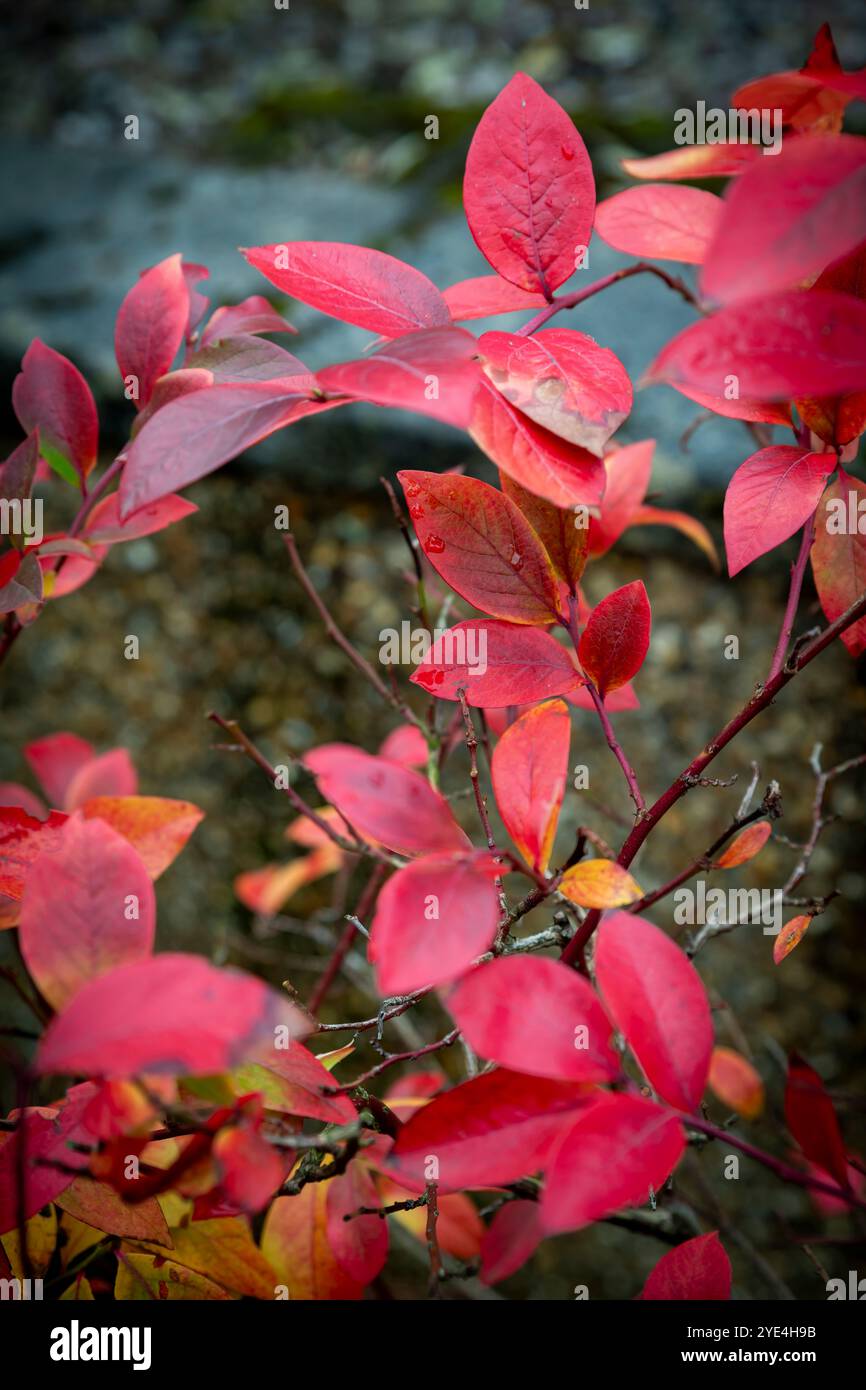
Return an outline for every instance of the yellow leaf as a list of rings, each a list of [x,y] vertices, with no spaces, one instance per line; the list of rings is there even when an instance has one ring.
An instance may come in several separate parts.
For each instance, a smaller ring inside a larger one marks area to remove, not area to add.
[[[20,1237],[17,1229],[4,1234],[0,1242],[12,1268],[14,1276],[19,1279],[30,1277],[41,1278],[45,1273],[57,1243],[58,1221],[56,1209],[51,1205],[45,1213],[37,1213],[26,1222],[26,1243],[30,1268],[26,1272],[22,1266]]]
[[[643,891],[631,875],[614,861],[602,859],[592,859],[577,864],[567,870],[557,889],[561,894],[582,907],[603,909],[627,905],[643,897]]]

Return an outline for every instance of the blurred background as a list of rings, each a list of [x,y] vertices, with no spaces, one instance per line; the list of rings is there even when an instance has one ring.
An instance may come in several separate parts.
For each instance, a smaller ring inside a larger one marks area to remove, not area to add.
[[[861,0],[814,5],[786,0],[730,0],[723,6],[696,6],[689,0],[594,0],[584,12],[563,0],[293,0],[285,11],[264,0],[139,0],[138,4],[34,0],[6,16],[0,67],[4,165],[0,239],[0,439],[5,455],[21,437],[8,403],[11,380],[32,336],[69,355],[88,377],[100,405],[104,462],[125,442],[130,421],[112,354],[117,305],[142,269],[174,252],[209,266],[212,305],[265,293],[302,332],[290,346],[313,368],[362,352],[369,335],[284,300],[237,255],[237,246],[310,238],[367,243],[415,263],[442,287],[487,269],[463,221],[459,183],[476,120],[516,69],[528,71],[569,110],[591,151],[601,198],[626,185],[619,159],[671,148],[677,107],[722,106],[745,79],[802,65],[819,24],[829,19],[845,68],[866,64],[866,13]],[[144,792],[192,799],[208,812],[193,841],[158,886],[160,946],[205,952],[309,992],[341,923],[331,880],[301,891],[277,923],[256,922],[232,891],[236,874],[289,858],[287,806],[245,760],[219,749],[207,710],[238,718],[274,761],[338,737],[374,750],[396,721],[325,637],[293,578],[273,523],[275,505],[285,504],[314,582],[359,649],[375,664],[382,630],[412,615],[406,553],[378,479],[406,466],[493,471],[466,438],[418,417],[353,406],[292,427],[188,491],[200,513],[156,537],[116,549],[90,586],[54,605],[20,638],[1,676],[0,779],[27,780],[23,743],[59,729],[133,752]],[[718,1011],[718,1040],[751,1052],[769,1087],[769,1109],[757,1140],[782,1153],[780,1097],[785,1051],[796,1046],[821,1072],[838,1098],[851,1149],[863,1153],[864,943],[863,772],[834,784],[828,804],[839,819],[824,832],[806,892],[843,892],[779,970],[771,962],[772,939],[750,928],[710,943],[700,961]],[[615,721],[646,792],[658,794],[766,673],[784,605],[790,545],[726,582],[682,536],[655,528],[632,531],[587,577],[591,601],[638,576],[645,578],[655,614],[651,653],[638,685],[642,708]],[[636,870],[648,890],[704,850],[731,818],[755,759],[763,780],[780,780],[786,816],[776,829],[798,842],[810,831],[813,743],[823,740],[826,767],[863,751],[864,675],[837,644],[712,769],[738,785],[696,791],[665,820]],[[750,1167],[739,1184],[721,1180],[719,1155],[704,1154],[684,1177],[696,1210],[727,1234],[740,1297],[773,1297],[824,1297],[819,1269],[789,1240],[819,1229],[807,1200]],[[692,511],[720,542],[723,487],[755,444],[743,424],[713,420],[682,441],[699,408],[663,387],[640,392],[619,441],[657,438],[652,500]],[[606,1226],[550,1243],[502,1292],[515,1298],[569,1298],[574,1284],[588,1283],[591,1297],[632,1297],[663,1248]],[[662,344],[690,319],[689,308],[652,277],[637,277],[590,301],[567,321],[617,351],[635,380]],[[592,794],[568,791],[559,842],[564,857],[581,819],[618,846],[629,809],[623,786],[590,714],[576,713],[572,760],[591,765]],[[376,1008],[360,948],[325,1009],[326,1018],[365,1017]],[[775,888],[793,867],[797,853],[777,839],[731,883]],[[818,1264],[837,1275],[864,1251],[822,1246]],[[593,279],[625,260],[595,241],[589,254]],[[66,522],[72,506],[57,484],[46,503],[52,528]],[[414,1292],[411,1266],[393,1275],[392,1293]],[[462,749],[453,761],[447,790],[465,787]],[[818,616],[809,579],[799,626]],[[740,660],[723,659],[726,635],[740,636]],[[140,660],[124,660],[125,635],[140,637]],[[846,128],[865,131],[864,107],[851,107]],[[139,117],[140,140],[123,139],[126,116]],[[442,1022],[433,1010],[419,1021],[427,1039]],[[439,117],[439,140],[424,139],[425,116]],[[459,1077],[462,1059],[445,1053],[442,1065]],[[373,1064],[366,1048],[346,1068]],[[649,915],[671,925],[663,903]],[[362,879],[347,885],[352,907]],[[454,805],[470,827],[467,801]]]

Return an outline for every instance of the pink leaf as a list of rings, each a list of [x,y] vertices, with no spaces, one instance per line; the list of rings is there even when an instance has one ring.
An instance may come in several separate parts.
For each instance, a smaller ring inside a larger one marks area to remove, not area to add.
[[[463,190],[465,212],[474,240],[490,264],[506,279],[528,291],[549,295],[572,275],[590,241],[595,201],[595,188],[591,163],[581,136],[563,109],[529,76],[518,72],[484,113],[475,132],[467,158]]]
[[[168,494],[152,504],[138,510],[133,517],[125,521],[119,519],[119,493],[113,493],[96,504],[87,521],[85,534],[88,541],[95,544],[112,544],[134,540],[156,533],[198,511],[197,506],[176,494]]]
[[[65,803],[68,787],[79,771],[96,757],[95,749],[90,743],[71,733],[61,732],[34,741],[25,746],[24,754],[34,774],[40,783],[49,802],[61,808]]]
[[[829,475],[836,469],[836,454],[816,454],[795,446],[777,446],[764,449],[748,458],[735,472],[727,489],[724,506],[724,524],[729,573],[731,578],[755,559],[773,549],[802,527],[815,510]]]
[[[409,854],[465,850],[469,845],[468,838],[456,822],[446,801],[421,774],[346,744],[334,743],[319,747],[305,756],[304,763],[314,776],[325,799],[335,805],[354,829],[379,841],[390,849]]]
[[[70,812],[77,809],[93,797],[102,796],[119,797],[134,796],[138,789],[138,776],[127,749],[115,749],[92,760],[77,772],[67,787],[64,809]]]
[[[132,846],[104,822],[71,815],[63,827],[57,845],[37,858],[27,877],[20,922],[20,945],[27,967],[41,993],[55,1009],[62,1009],[84,986],[113,967],[144,958],[152,952],[156,917],[154,892],[147,869]]]
[[[412,675],[411,681],[440,699],[458,700],[458,690],[464,689],[468,705],[494,708],[534,702],[577,689],[584,682],[567,649],[549,634],[535,627],[493,620],[469,620],[449,629],[434,641],[425,659]]]
[[[141,410],[150,399],[156,380],[169,371],[184,339],[190,312],[190,298],[180,254],[174,254],[144,272],[125,297],[118,312],[115,330],[115,352],[120,373],[129,392],[131,377],[134,394],[128,395]]]
[[[261,980],[237,971],[215,967],[199,957],[178,953],[167,953],[114,968],[83,987],[50,1023],[40,1043],[36,1060],[36,1072],[125,1077],[146,1073],[193,1076],[219,1073],[241,1064],[267,1044],[276,1052],[287,1038],[300,1037],[312,1030],[312,1020]]]
[[[622,191],[598,205],[595,217],[595,230],[612,247],[627,254],[702,265],[723,208],[722,200],[713,194],[684,186],[648,183]]]
[[[486,275],[465,280],[455,284],[443,291],[443,296],[454,321],[459,322],[503,313],[544,307],[547,302],[543,294],[524,290],[497,275]]]
[[[282,292],[343,321],[392,338],[419,329],[448,324],[452,318],[438,289],[421,272],[384,252],[337,242],[304,241],[241,249],[247,260]]]
[[[345,1274],[361,1285],[368,1285],[381,1272],[387,1257],[389,1240],[387,1222],[374,1214],[359,1216],[355,1215],[360,1207],[377,1208],[381,1205],[372,1178],[358,1162],[352,1162],[346,1172],[327,1182],[327,1237],[335,1258]]]
[[[27,1221],[71,1185],[76,1169],[87,1169],[88,1155],[72,1148],[71,1144],[92,1146],[94,1137],[85,1121],[85,1114],[98,1090],[93,1084],[86,1084],[70,1087],[64,1102],[58,1107],[26,1109],[18,1128],[6,1137],[0,1151],[0,1234],[13,1230],[21,1218]],[[22,1168],[24,1195],[23,1210],[18,1211]],[[62,1171],[56,1163],[71,1171]]]
[[[648,1204],[651,1192],[657,1193],[682,1156],[685,1140],[681,1124],[671,1113],[646,1100],[622,1093],[601,1095],[565,1131],[550,1155],[541,1206],[541,1223],[546,1234],[577,1230],[627,1206]]]
[[[251,295],[236,305],[216,308],[200,337],[200,345],[203,349],[213,342],[243,334],[248,335],[266,333],[297,333],[296,329],[272,307],[268,300],[258,295]]]
[[[713,1043],[713,1027],[706,993],[695,968],[675,943],[661,929],[639,916],[615,910],[603,919],[599,932],[596,959],[597,980],[605,1005],[618,1028],[623,1032],[650,1084],[666,1102],[683,1111],[694,1111],[705,1089]]]
[[[472,417],[473,403],[482,374],[476,360],[477,342],[466,330],[450,326],[420,331],[395,339],[364,358],[327,367],[317,374],[317,384],[322,390],[385,406],[416,411],[463,429],[467,428]]]
[[[620,1062],[610,1043],[613,1028],[590,984],[567,966],[555,960],[514,955],[480,965],[466,975],[447,996],[446,1005],[471,1046],[485,1058],[535,1076],[574,1081],[613,1081],[620,1073]]]
[[[81,478],[85,479],[96,462],[98,442],[98,419],[94,399],[85,379],[71,361],[35,338],[23,358],[21,372],[13,381],[12,400],[16,416],[26,433],[38,429],[42,441],[49,444],[71,463]]]
[[[853,135],[811,135],[786,144],[775,158],[763,158],[727,188],[723,210],[701,274],[701,291],[709,300],[725,304],[794,287],[854,250],[864,240],[863,206],[866,201],[866,139]]]
[[[451,981],[492,945],[499,917],[499,896],[493,882],[502,868],[486,854],[430,854],[397,871],[380,892],[370,939],[369,958],[375,964],[378,993],[388,997]]]
[[[716,1231],[683,1242],[661,1258],[650,1273],[640,1296],[641,1300],[682,1300],[721,1301],[731,1299],[732,1266]]]

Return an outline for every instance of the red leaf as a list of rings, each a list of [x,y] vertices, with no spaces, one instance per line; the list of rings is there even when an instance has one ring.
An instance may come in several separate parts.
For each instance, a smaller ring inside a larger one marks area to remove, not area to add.
[[[576,592],[587,561],[588,526],[578,524],[580,519],[571,510],[560,508],[522,487],[503,471],[499,476],[503,492],[518,506],[543,544],[558,575],[572,593]]]
[[[36,1072],[121,1077],[150,1072],[171,1075],[206,1075],[232,1069],[268,1043],[276,1052],[285,1037],[300,1037],[311,1030],[311,1020],[285,998],[258,979],[231,969],[218,969],[199,957],[178,953],[167,953],[118,967],[87,984],[49,1025],[40,1043],[36,1061]]]
[[[813,920],[813,915],[808,913],[796,916],[785,923],[774,942],[773,953],[774,964],[778,965],[796,948]]]
[[[835,454],[810,452],[796,446],[777,446],[760,450],[744,462],[735,472],[727,489],[724,506],[725,542],[731,578],[755,559],[773,549],[798,531],[814,512],[830,474],[834,471],[837,462]]]
[[[214,342],[242,335],[250,335],[266,333],[297,333],[296,329],[262,296],[252,295],[236,305],[219,307],[215,310],[201,335],[200,346],[204,348]]]
[[[102,821],[87,821],[78,815],[68,818],[53,849],[37,858],[27,877],[20,922],[20,946],[27,968],[43,996],[56,1009],[63,1008],[82,987],[112,967],[147,957],[153,949],[156,913],[153,886],[143,862],[129,843]]]
[[[866,391],[829,398],[801,397],[795,403],[800,419],[832,447],[845,446],[857,438],[866,428]],[[866,244],[849,257],[831,266],[819,276],[813,287],[817,291],[838,291],[866,301]]]
[[[483,1241],[480,1277],[482,1283],[491,1286],[507,1278],[518,1270],[533,1254],[544,1235],[540,1222],[540,1211],[538,1202],[517,1200],[508,1202],[497,1211]]]
[[[542,1226],[547,1234],[576,1230],[628,1206],[642,1205],[649,1201],[651,1191],[657,1192],[678,1163],[686,1144],[681,1124],[673,1115],[651,1102],[626,1094],[602,1094],[566,1129],[549,1157],[540,1214]]]
[[[809,58],[802,69],[774,74],[745,84],[733,96],[731,106],[748,109],[780,109],[783,124],[798,130],[819,129],[836,129],[841,126],[843,109],[855,98],[866,98],[866,72],[846,73],[841,68],[829,26],[825,22],[818,32]]]
[[[533,627],[492,620],[469,620],[448,630],[434,641],[425,659],[412,675],[411,681],[439,698],[457,700],[460,688],[464,688],[468,705],[495,708],[509,705],[530,703],[576,689],[583,681],[567,650],[549,634]]]
[[[279,1096],[272,1096],[267,1089],[263,1090],[265,1109],[277,1109],[286,1113],[338,1124],[346,1124],[355,1121],[357,1112],[346,1094],[324,1094],[335,1085],[331,1074],[315,1054],[294,1039],[287,1039],[284,1047],[275,1048],[269,1044],[254,1055],[251,1062],[233,1072],[234,1082],[254,1092],[261,1084],[256,1074],[264,1067],[279,1080]]]
[[[589,527],[589,550],[592,555],[603,555],[615,542],[633,521],[649,487],[655,440],[646,440],[611,451],[604,460],[607,480],[599,516],[591,519]]]
[[[323,797],[336,806],[353,828],[379,841],[390,849],[409,854],[463,850],[469,846],[468,837],[455,821],[448,804],[421,774],[346,744],[334,743],[321,746],[305,756],[304,763],[316,779]]]
[[[297,386],[300,391],[315,387],[315,379],[300,359],[277,344],[251,334],[239,334],[230,338],[217,340],[188,359],[190,366],[185,376],[194,371],[205,372],[218,384],[235,384],[257,381],[268,381],[283,378],[298,378]],[[159,384],[169,382],[183,373],[178,372],[161,379]]]
[[[637,915],[616,911],[605,917],[599,930],[596,963],[598,985],[609,1014],[624,1035],[652,1087],[672,1106],[692,1112],[699,1103],[706,1084],[713,1044],[713,1027],[705,989],[693,965],[671,939],[655,925]]]
[[[718,1237],[716,1231],[690,1239],[677,1246],[661,1258],[650,1273],[639,1298],[646,1301],[675,1300],[723,1301],[731,1298],[732,1273],[730,1261]]]
[[[463,190],[465,212],[472,236],[489,263],[506,279],[526,290],[549,295],[572,275],[590,241],[595,201],[595,188],[591,163],[582,139],[565,111],[531,78],[518,72],[484,113],[475,132],[467,158]]]
[[[550,561],[537,535],[511,499],[489,485],[473,478],[407,470],[398,472],[421,547],[432,565],[448,584],[476,607],[493,616],[520,623],[548,625],[557,619],[559,605],[556,578]]]
[[[476,394],[469,431],[474,441],[493,462],[524,488],[561,507],[571,507],[577,504],[595,506],[600,502],[604,488],[604,468],[601,460],[587,450],[572,444],[536,423],[507,401],[491,383],[482,380]]]
[[[477,342],[466,330],[450,326],[415,332],[394,340],[364,358],[330,366],[317,374],[317,384],[323,390],[384,406],[416,411],[463,429],[468,428],[472,416],[473,402],[481,376],[477,360]]]
[[[22,899],[27,875],[35,859],[45,850],[49,851],[59,845],[61,829],[68,817],[58,811],[51,811],[46,819],[34,819],[21,809],[0,807],[0,892],[15,900]]]
[[[88,1155],[73,1148],[69,1144],[93,1145],[93,1136],[84,1122],[84,1115],[96,1092],[96,1087],[88,1083],[70,1088],[61,1107],[29,1108],[23,1112],[23,1120],[0,1147],[0,1234],[16,1228],[20,1216],[28,1220],[67,1188],[73,1180],[75,1172],[64,1172],[51,1165],[57,1161],[69,1169],[87,1169]],[[19,1214],[20,1173],[24,1167],[24,1209]]]
[[[86,524],[85,535],[88,541],[95,544],[112,544],[134,540],[156,533],[198,511],[197,506],[178,495],[170,494],[161,498],[149,506],[141,508],[134,516],[125,521],[119,519],[119,493],[113,493],[96,504]]]
[[[567,778],[571,723],[567,707],[562,700],[553,700],[531,708],[507,728],[494,749],[491,766],[492,782],[498,808],[506,829],[522,855],[532,868],[544,872],[548,867]]]
[[[360,1216],[354,1215],[360,1207],[377,1208],[381,1205],[372,1178],[358,1162],[352,1162],[346,1172],[327,1182],[327,1237],[335,1258],[345,1274],[362,1285],[367,1285],[379,1275],[387,1258],[389,1241],[387,1221],[374,1214]]]
[[[557,960],[516,956],[501,958],[475,968],[447,995],[446,1006],[472,1047],[485,1058],[535,1076],[574,1081],[610,1081],[620,1075],[620,1061],[609,1044],[613,1029],[590,983]]]
[[[783,400],[804,395],[829,395],[866,389],[866,303],[848,295],[831,292],[797,290],[774,293],[724,309],[691,325],[666,345],[646,374],[646,383],[664,381],[690,394],[703,391],[717,398],[732,393],[751,399]]]
[[[595,228],[604,241],[619,251],[632,255],[671,260],[702,265],[723,208],[722,200],[713,194],[696,189],[674,185],[648,183],[619,193],[601,203],[596,209]]]
[[[380,892],[370,938],[369,957],[375,966],[378,991],[384,997],[406,994],[428,986],[448,982],[470,967],[474,960],[490,948],[499,918],[499,896],[493,882],[502,868],[486,854],[430,854],[397,871]]]
[[[311,400],[307,377],[289,377],[272,381],[219,385],[189,393],[165,406],[147,422],[130,447],[119,490],[121,519],[127,519],[133,512],[201,478],[268,435],[307,414],[329,407],[329,403]]]
[[[840,469],[838,475],[824,495],[824,504],[817,514],[815,536],[810,555],[815,582],[822,609],[829,622],[834,622],[866,589],[866,535],[860,530],[866,516],[866,484]],[[862,618],[841,633],[841,639],[852,656],[859,656],[866,647],[866,618]]]
[[[632,405],[632,387],[624,366],[612,351],[599,345],[587,335],[574,330],[552,328],[528,336],[498,332],[483,333],[477,345],[485,360],[485,371],[503,397],[541,427],[579,447],[598,454],[629,413]]]
[[[13,381],[12,400],[16,415],[26,433],[38,428],[41,439],[70,461],[82,479],[86,478],[96,461],[98,442],[98,419],[94,399],[85,379],[71,361],[35,338],[23,358],[22,371]]]
[[[808,1159],[833,1178],[845,1189],[849,1186],[847,1154],[834,1107],[818,1074],[800,1057],[795,1053],[790,1056],[784,1103],[786,1124]]]
[[[115,352],[121,376],[129,388],[129,377],[134,379],[135,392],[131,396],[137,409],[143,408],[150,399],[156,380],[169,371],[184,339],[190,312],[190,299],[180,254],[175,254],[146,270],[125,297],[118,312],[115,329]]]
[[[786,144],[777,156],[761,160],[727,188],[721,217],[701,274],[701,291],[709,300],[727,304],[757,295],[762,296],[797,285],[848,254],[864,240],[863,206],[866,201],[866,138],[849,135],[814,135]]]
[[[635,581],[607,595],[592,612],[579,642],[578,657],[583,670],[596,686],[601,696],[626,684],[642,666],[649,646],[651,622],[651,611],[643,581]]]
[[[420,271],[381,251],[337,242],[303,241],[241,249],[248,262],[286,294],[343,321],[393,338],[413,330],[448,324],[452,319],[440,292]]]
[[[543,294],[524,290],[497,275],[486,275],[465,280],[455,284],[443,291],[443,296],[454,321],[459,322],[504,313],[544,307],[547,302]]]
[[[681,383],[676,383],[676,388],[680,393],[704,408],[725,418],[784,425],[787,429],[792,426],[790,403],[763,402],[739,397],[730,400],[713,393],[697,390]]]
[[[60,732],[29,743],[24,747],[24,754],[34,774],[40,783],[49,802],[57,806],[64,806],[69,785],[83,767],[96,757],[94,746],[72,733]]]
[[[274,1148],[257,1130],[248,1125],[238,1125],[221,1129],[213,1141],[212,1154],[219,1170],[221,1195],[234,1211],[254,1213],[265,1207],[281,1186],[292,1166],[291,1156]]]
[[[427,1181],[436,1181],[444,1191],[503,1184],[544,1168],[552,1143],[581,1110],[591,1105],[594,1089],[578,1083],[546,1080],[497,1069],[481,1075],[441,1095],[418,1111],[402,1128],[391,1152],[390,1166],[405,1185],[423,1187]]]

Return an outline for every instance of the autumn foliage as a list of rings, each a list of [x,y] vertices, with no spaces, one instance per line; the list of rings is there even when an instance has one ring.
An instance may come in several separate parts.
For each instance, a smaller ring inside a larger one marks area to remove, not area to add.
[[[750,82],[732,103],[783,110],[784,146],[774,157],[735,142],[683,148],[625,165],[635,182],[597,205],[591,158],[568,114],[530,77],[517,73],[483,115],[466,155],[465,219],[490,273],[440,290],[419,270],[375,249],[327,241],[249,247],[242,254],[276,291],[365,332],[368,350],[313,371],[278,341],[296,330],[261,294],[208,314],[207,269],[172,255],[143,273],[118,307],[115,348],[122,389],[135,411],[126,448],[98,476],[99,426],[93,394],[75,365],[38,339],[26,350],[12,400],[25,437],[0,469],[0,495],[24,504],[38,484],[61,516],[63,491],[78,491],[75,520],[34,540],[11,536],[0,556],[3,658],[36,627],[42,609],[94,580],[112,548],[189,519],[197,510],[181,493],[261,439],[306,417],[360,402],[424,414],[464,432],[498,471],[498,487],[470,475],[403,468],[391,497],[413,554],[417,623],[428,639],[407,684],[371,664],[329,620],[330,634],[395,715],[393,732],[376,752],[337,742],[312,747],[281,776],[227,712],[212,717],[290,804],[286,862],[248,869],[235,885],[244,906],[272,918],[302,886],[338,872],[352,874],[354,908],[310,1000],[191,955],[155,950],[157,880],[192,836],[203,813],[192,803],[143,794],[125,749],[98,751],[71,732],[49,732],[22,750],[21,782],[0,786],[0,926],[16,932],[23,967],[15,981],[35,1020],[39,1040],[14,1054],[22,1100],[0,1134],[0,1263],[17,1278],[49,1272],[64,1299],[360,1299],[388,1266],[390,1213],[430,1262],[429,1289],[438,1294],[456,1269],[497,1285],[519,1269],[546,1238],[629,1212],[636,1222],[671,1195],[686,1147],[724,1142],[836,1210],[863,1208],[861,1172],[817,1071],[799,1056],[789,1062],[783,1133],[768,1153],[741,1136],[763,1113],[763,1082],[745,1052],[717,1046],[698,935],[677,939],[645,914],[690,875],[747,867],[767,841],[779,809],[771,794],[745,804],[701,861],[652,888],[632,876],[634,857],[668,809],[698,786],[714,757],[838,637],[854,658],[866,648],[866,549],[856,448],[866,425],[866,138],[840,132],[845,106],[866,97],[866,74],[844,72],[825,27],[803,69]],[[562,320],[583,301],[633,274],[654,274],[692,305],[694,320],[646,366],[646,377],[751,430],[757,447],[729,481],[723,513],[730,578],[795,535],[801,538],[778,644],[758,691],[684,770],[662,767],[655,800],[645,797],[617,734],[640,722],[640,673],[652,640],[652,572],[589,605],[582,581],[630,526],[676,527],[717,565],[713,538],[697,518],[649,504],[653,441],[620,441],[634,387],[615,353]],[[589,825],[568,849],[556,835],[572,763],[572,708],[595,713],[593,756],[617,758],[632,805],[628,836],[616,851]],[[668,1230],[670,1248],[633,1296],[648,1300],[730,1298],[732,1265],[717,1232]],[[367,1020],[335,1020],[322,1005],[362,931],[379,998]],[[780,971],[825,903],[816,899],[787,921],[765,963]],[[585,265],[592,234],[638,261],[592,284]],[[796,607],[810,561],[827,626],[801,638]],[[427,1032],[407,1053],[386,1051],[389,1022],[413,1009]],[[457,620],[436,631],[427,602],[431,585],[455,597]],[[517,311],[527,318],[515,332],[472,332],[475,320]],[[449,1081],[436,1056],[452,1046],[466,1079]],[[432,998],[450,1026],[439,1035],[420,1001]],[[290,536],[288,556],[309,598],[311,584]],[[721,197],[683,181],[728,177]],[[545,926],[528,935],[523,917],[546,907]],[[507,839],[494,836],[487,807],[492,797]],[[689,282],[657,262],[695,267]],[[473,794],[449,796],[452,776]]]

